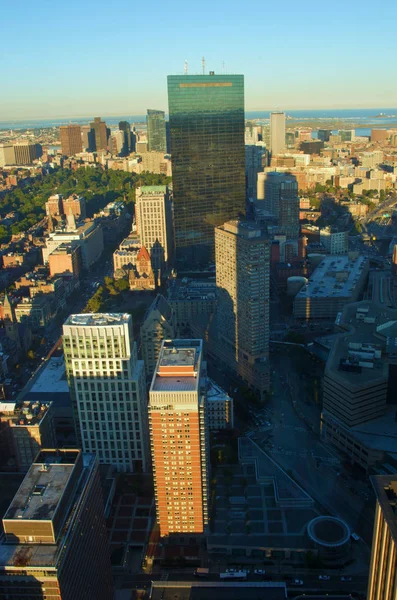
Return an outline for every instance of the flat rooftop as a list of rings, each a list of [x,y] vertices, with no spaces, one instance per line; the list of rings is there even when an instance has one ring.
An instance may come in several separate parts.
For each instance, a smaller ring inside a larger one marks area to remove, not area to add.
[[[351,297],[357,284],[368,261],[363,255],[351,260],[348,255],[324,256],[321,263],[319,264],[310,277],[307,284],[302,288],[296,296],[296,299],[305,298],[317,298],[336,297],[346,298]]]
[[[219,386],[211,379],[207,377],[207,400],[210,402],[220,401],[221,400],[226,402],[231,400],[230,396],[226,392],[224,389]]]
[[[88,480],[96,464],[96,459],[94,454],[85,454],[83,457],[84,467],[82,476],[80,479],[75,501],[64,525],[57,543],[46,544],[42,543],[35,544],[9,543],[0,542],[0,569],[15,567],[19,569],[24,568],[29,572],[30,568],[34,570],[38,567],[44,567],[48,569],[55,568],[59,559],[62,555],[68,541],[66,533],[73,526],[79,510],[82,498],[84,497],[85,487]],[[15,517],[7,515],[7,518],[16,518]]]
[[[63,356],[58,357],[51,357],[44,365],[38,378],[30,389],[30,393],[44,394],[53,393],[64,393],[69,394],[69,388],[66,377],[66,369]]]
[[[67,486],[77,459],[80,455],[79,452],[70,452],[57,454],[54,450],[53,454],[43,450],[39,455],[28,471],[19,489],[5,515],[4,519],[47,521],[52,520]]]
[[[4,413],[0,404],[0,415],[2,412],[4,416],[12,421],[13,426],[18,427],[26,427],[38,425],[44,418],[49,408],[49,404],[42,404],[38,402],[32,402],[26,401],[20,404],[14,405],[14,409],[10,411],[5,410]]]
[[[185,278],[181,279],[173,279],[168,288],[168,298],[170,301],[183,300],[193,300],[191,301],[204,300],[215,301],[216,295],[216,284],[215,280],[201,279],[195,280]]]
[[[128,323],[131,318],[128,313],[92,313],[90,314],[82,314],[70,315],[65,321],[64,325],[75,326],[94,326],[98,327],[103,326],[109,326]]]
[[[151,391],[193,391],[197,389],[200,376],[202,349],[202,340],[190,340],[167,340],[163,341],[151,387]]]
[[[397,516],[396,512],[397,496],[397,477],[390,475],[377,475],[370,478],[376,496],[384,518],[387,524],[395,546],[397,546]]]
[[[363,301],[346,305],[341,314],[337,316],[336,325],[345,331],[335,337],[326,365],[326,371],[332,371],[332,377],[338,372],[338,378],[351,386],[360,386],[369,382],[388,377],[390,362],[395,362],[395,356],[388,351],[394,348],[390,334],[397,333],[394,322],[397,318],[397,311],[371,301]],[[347,364],[347,368],[341,368],[341,360]]]

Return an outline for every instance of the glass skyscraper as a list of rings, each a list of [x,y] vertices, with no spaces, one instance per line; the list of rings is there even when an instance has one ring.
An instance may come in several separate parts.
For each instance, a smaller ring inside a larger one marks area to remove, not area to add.
[[[165,115],[164,111],[159,110],[147,109],[147,124],[148,146],[148,150],[166,153],[167,148],[166,139],[166,130]]]
[[[244,79],[243,75],[211,75],[188,75],[168,76],[168,92],[173,181],[176,257],[179,264],[205,264],[214,258],[214,228],[229,220],[245,214]]]

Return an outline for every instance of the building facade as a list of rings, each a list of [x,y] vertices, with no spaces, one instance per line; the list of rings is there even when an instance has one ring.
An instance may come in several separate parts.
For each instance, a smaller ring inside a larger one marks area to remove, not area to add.
[[[147,109],[147,119],[146,117],[147,127],[148,149],[150,151],[162,152],[164,155],[167,151],[166,134],[165,112],[160,110]]]
[[[156,277],[163,275],[172,262],[173,256],[173,226],[171,196],[168,186],[144,186],[136,189],[136,199],[135,210],[138,232],[143,246],[149,251],[151,260],[152,267]]]
[[[83,597],[89,600],[108,600],[113,597],[113,585],[108,541],[98,466],[95,455],[82,455],[81,450],[65,450],[43,449],[35,459],[3,518],[4,537],[0,544],[0,597],[13,600],[50,598],[54,600],[76,600]]]
[[[107,150],[108,132],[106,123],[102,121],[100,117],[95,117],[93,122],[90,123],[91,129],[93,133],[95,145],[95,151],[103,150]]]
[[[286,121],[285,113],[281,112],[272,112],[270,115],[270,151],[273,157],[274,156],[285,150]]]
[[[146,376],[152,378],[160,351],[163,339],[174,339],[176,334],[174,320],[174,315],[170,305],[163,296],[159,294],[152,303],[145,315],[140,331],[142,357],[145,365]]]
[[[131,315],[98,313],[94,314],[72,315],[66,321],[63,327],[63,344],[68,380],[74,413],[76,433],[79,444],[83,451],[96,452],[101,463],[112,464],[120,471],[129,472],[141,468],[145,471],[149,466],[147,423],[147,396],[145,386],[145,375],[143,361],[138,360],[136,344],[133,339]]]
[[[174,213],[176,256],[180,263],[190,265],[208,263],[214,257],[214,228],[229,219],[245,214],[244,121],[244,79],[242,75],[210,75],[168,76],[168,92],[173,180]]]
[[[70,125],[59,126],[62,155],[70,157],[82,152],[82,138],[81,129],[80,125],[76,125],[70,124]]]
[[[288,238],[297,239],[299,234],[299,206],[298,183],[296,177],[290,173],[272,172],[268,172],[265,177],[264,186],[264,207],[276,220],[278,227],[279,233],[285,234]],[[261,207],[261,200],[257,205]]]
[[[8,448],[8,454],[14,458],[17,470],[22,471],[27,471],[31,465],[41,448],[53,447],[56,442],[53,418],[53,412],[51,408],[51,404],[42,404],[39,402],[24,402],[18,405],[14,403],[4,403],[0,404],[0,422],[7,428]]]
[[[325,227],[327,228],[320,229],[320,241],[326,249],[328,254],[336,255],[348,253],[348,231],[341,231],[333,230],[329,227]]]
[[[371,482],[377,498],[373,533],[367,600],[394,600],[397,596],[397,518],[396,514],[397,494],[397,478],[391,475],[371,476]]]
[[[202,351],[202,340],[167,340],[163,342],[149,392],[149,421],[157,519],[162,537],[177,534],[195,535],[205,533],[208,523],[208,484],[209,454],[205,391],[205,376],[203,376]]]
[[[221,353],[225,362],[253,388],[261,394],[268,389],[269,383],[268,362],[269,348],[270,243],[256,223],[248,222],[230,221],[215,230],[217,305],[216,318],[216,331],[218,342],[223,349]]]

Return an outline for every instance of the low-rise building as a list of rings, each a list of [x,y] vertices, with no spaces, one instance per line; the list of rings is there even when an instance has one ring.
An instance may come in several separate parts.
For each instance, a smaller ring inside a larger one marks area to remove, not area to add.
[[[348,252],[348,231],[340,231],[336,230],[331,227],[326,227],[320,230],[320,241],[326,249],[328,254],[334,255],[347,254]]]
[[[152,267],[150,255],[146,248],[142,245],[137,255],[136,262],[129,271],[128,277],[129,279],[130,290],[133,291],[154,290],[159,283],[159,277],[156,277]]]
[[[312,274],[307,283],[295,297],[293,308],[294,316],[300,319],[334,319],[347,303],[357,301],[365,286],[369,268],[369,263],[366,257],[360,256],[356,253],[349,253],[348,255],[330,256],[325,256]]]
[[[209,378],[207,378],[207,388],[206,392],[207,398],[207,414],[208,426],[210,430],[219,431],[217,430],[233,428],[234,426],[233,399],[219,386],[215,382]]]
[[[203,315],[209,316],[214,313],[216,304],[216,284],[215,280],[198,279],[198,280],[184,278],[171,280],[168,290],[168,301],[175,315],[175,324],[177,336],[182,336],[191,330],[192,324]]]
[[[44,264],[48,263],[49,255],[63,243],[69,243],[73,246],[81,246],[81,253],[83,269],[87,270],[101,257],[104,247],[103,234],[101,226],[93,221],[88,221],[78,225],[71,223],[68,227],[51,232],[46,240],[46,246],[43,250],[43,260]]]
[[[39,402],[22,402],[22,404],[8,403],[0,403],[0,421],[3,425],[1,430],[6,434],[9,441],[8,455],[14,459],[16,464],[16,468],[21,471],[27,471],[30,467],[34,459],[42,448],[55,446],[56,442],[51,403],[47,404],[43,404]]]
[[[133,233],[122,241],[119,247],[113,254],[114,277],[116,278],[124,277],[127,272],[136,264],[138,253],[142,245],[140,237]]]
[[[79,246],[73,246],[72,243],[62,243],[49,255],[48,260],[50,275],[52,277],[58,274],[68,274],[72,275],[77,279],[79,278],[82,270],[81,247]]]
[[[327,360],[324,379],[323,409],[322,416],[322,434],[325,439],[337,447],[348,456],[352,463],[357,463],[367,471],[383,460],[385,452],[397,458],[397,431],[395,425],[395,408],[389,402],[389,364],[397,364],[397,310],[389,309],[374,302],[364,301],[347,305],[337,319],[336,324],[343,333],[335,340]]]

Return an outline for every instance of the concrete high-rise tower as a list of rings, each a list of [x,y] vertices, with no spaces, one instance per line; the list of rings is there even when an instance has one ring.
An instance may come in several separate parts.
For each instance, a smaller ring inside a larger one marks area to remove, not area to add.
[[[208,463],[209,459],[208,434],[206,411],[206,380],[202,352],[202,340],[167,340],[163,342],[149,392],[149,417],[157,519],[161,536],[176,534],[204,534],[208,522]]]
[[[168,186],[144,186],[136,190],[136,197],[135,212],[138,231],[142,244],[150,253],[152,267],[156,277],[163,275],[168,266],[172,263],[174,253],[172,208],[171,201],[171,194]]]
[[[167,149],[166,134],[165,112],[160,110],[147,109],[147,126],[148,146],[148,150],[166,153]]]
[[[12,600],[50,598],[54,600],[109,600],[114,595],[108,540],[97,459],[94,454],[83,454],[78,449],[43,449],[37,455],[3,518],[4,535],[0,543],[0,597]]]
[[[272,112],[270,115],[270,151],[273,156],[277,155],[285,150],[286,117],[284,112]]]
[[[176,258],[181,265],[205,264],[214,259],[214,228],[228,220],[245,214],[244,79],[243,75],[215,75],[211,71],[210,75],[168,76],[168,92],[173,181]]]
[[[82,152],[82,140],[81,129],[80,125],[75,125],[72,124],[68,125],[59,127],[60,133],[60,137],[62,153],[65,156],[72,156],[78,153]]]
[[[291,239],[297,239],[299,235],[300,224],[299,223],[299,204],[298,185],[296,177],[289,173],[273,172],[269,172],[265,175],[264,188],[264,205],[268,212],[276,218],[280,233],[284,234]]]
[[[148,465],[147,398],[145,383],[145,374],[143,361],[138,360],[136,344],[133,339],[132,319],[129,314],[109,313],[70,315],[63,326],[63,344],[67,374],[74,413],[77,439],[80,447],[86,452],[96,452],[101,463],[112,464],[121,472],[133,471],[140,467],[145,471]]]
[[[269,381],[268,365],[269,345],[269,318],[270,244],[262,231],[255,223],[249,222],[230,221],[215,230],[216,276],[217,294],[218,300],[216,316],[216,328],[218,353],[222,359],[246,381],[250,386],[261,394],[268,389]]]

